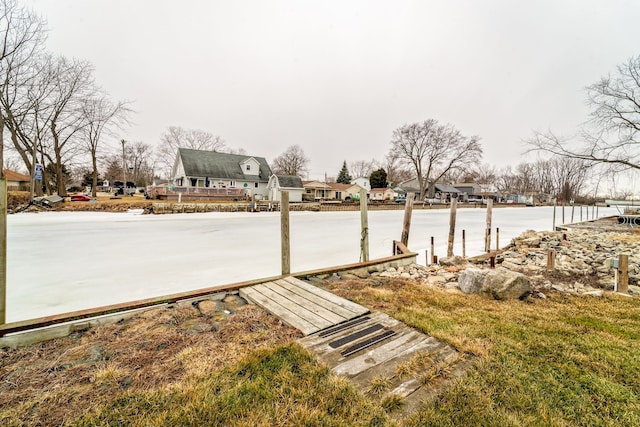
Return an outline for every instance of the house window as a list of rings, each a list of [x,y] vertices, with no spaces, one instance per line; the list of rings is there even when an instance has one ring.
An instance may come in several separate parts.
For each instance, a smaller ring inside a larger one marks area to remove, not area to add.
[[[254,182],[254,188],[258,188],[259,184],[257,181],[255,184]]]
[[[246,166],[246,170],[249,171],[251,170],[251,168],[250,164],[247,164]]]
[[[230,181],[229,183],[229,187],[233,188],[234,186],[235,188],[235,181]]]

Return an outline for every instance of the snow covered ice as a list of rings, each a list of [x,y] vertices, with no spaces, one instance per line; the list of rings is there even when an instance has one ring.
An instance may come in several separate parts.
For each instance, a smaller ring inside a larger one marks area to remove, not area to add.
[[[11,322],[260,278],[280,275],[280,213],[206,213],[162,215],[142,215],[136,213],[60,212],[14,214],[8,217],[7,278],[7,321]],[[291,212],[290,226],[291,246],[291,272],[297,272],[358,262],[360,255],[360,212]],[[424,265],[431,235],[435,237],[436,255],[445,257],[449,224],[449,209],[420,210],[413,210],[409,244],[410,249],[419,253],[418,261]],[[511,239],[527,229],[548,230],[552,228],[552,207],[534,208],[494,208],[492,223],[492,248],[495,248],[495,227],[500,228],[500,245],[505,246]],[[369,211],[370,259],[391,256],[392,240],[400,240],[404,211]],[[461,230],[466,229],[466,252],[469,257],[483,252],[486,210],[480,208],[458,209],[454,253],[461,255]],[[618,214],[616,209],[599,208],[599,217]],[[561,211],[558,207],[555,224],[561,224]],[[565,209],[565,220],[569,222],[570,208]]]

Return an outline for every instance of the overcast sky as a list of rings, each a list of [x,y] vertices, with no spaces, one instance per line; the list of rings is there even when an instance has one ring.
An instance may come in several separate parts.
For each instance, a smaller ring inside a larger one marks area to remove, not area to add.
[[[392,131],[404,124],[432,118],[456,126],[463,134],[481,136],[485,162],[502,167],[524,161],[522,139],[531,136],[533,129],[572,133],[587,117],[584,88],[632,56],[640,54],[640,1],[609,0],[465,1],[291,1],[29,0],[22,0],[49,21],[49,50],[66,56],[89,60],[95,66],[97,82],[117,100],[131,100],[136,111],[135,123],[121,138],[155,145],[168,125],[206,130],[225,139],[230,147],[271,160],[293,144],[299,144],[310,159],[310,178],[337,175],[343,161],[382,159],[388,151]]]

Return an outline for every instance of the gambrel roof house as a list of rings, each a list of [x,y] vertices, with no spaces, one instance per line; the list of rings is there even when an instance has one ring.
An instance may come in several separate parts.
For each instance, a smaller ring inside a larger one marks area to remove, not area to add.
[[[289,194],[289,202],[302,202],[302,194],[304,190],[302,181],[299,176],[283,175],[275,175],[275,174],[270,177],[268,185],[269,193],[269,200],[276,201],[281,201],[281,192],[286,190]]]
[[[209,151],[179,148],[172,172],[172,181],[176,186],[219,188],[235,188],[244,189],[246,195],[261,195],[267,197],[267,184],[272,172],[266,160],[262,157],[232,154]]]

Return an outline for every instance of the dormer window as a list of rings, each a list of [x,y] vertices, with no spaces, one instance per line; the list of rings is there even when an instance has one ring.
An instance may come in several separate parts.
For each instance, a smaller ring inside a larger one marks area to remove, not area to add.
[[[251,165],[249,164],[246,165],[246,170],[249,171],[251,170]]]

